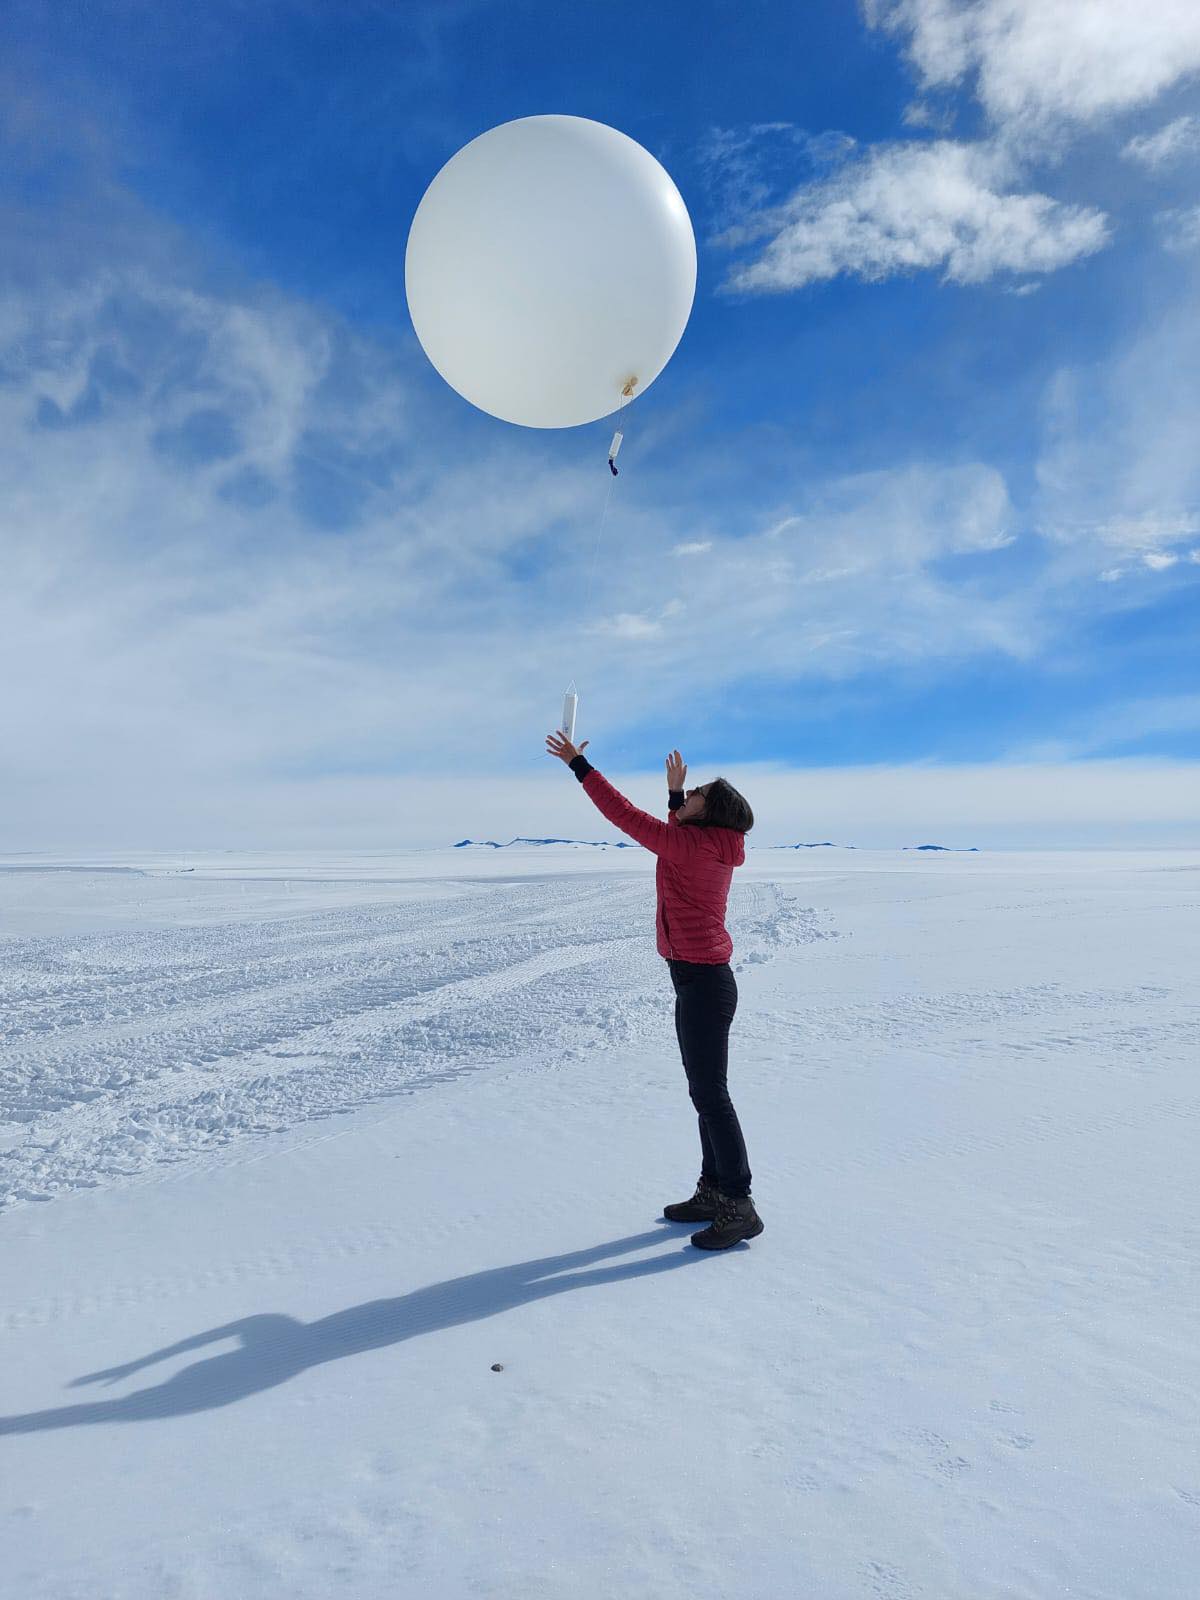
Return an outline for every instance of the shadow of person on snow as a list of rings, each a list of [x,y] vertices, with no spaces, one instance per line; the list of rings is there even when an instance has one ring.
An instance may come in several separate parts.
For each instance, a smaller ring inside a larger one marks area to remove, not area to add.
[[[585,1271],[572,1270],[609,1256],[638,1250],[665,1237],[660,1229],[562,1255],[491,1269],[429,1286],[396,1297],[363,1303],[309,1323],[278,1312],[253,1315],[203,1332],[125,1364],[74,1379],[71,1386],[116,1383],[149,1366],[226,1339],[240,1339],[239,1348],[191,1364],[157,1386],[142,1389],[124,1397],[0,1418],[0,1436],[99,1423],[140,1421],[188,1414],[227,1405],[282,1383],[309,1368],[495,1314],[565,1291],[663,1272],[708,1258],[706,1253],[691,1249],[634,1263]]]

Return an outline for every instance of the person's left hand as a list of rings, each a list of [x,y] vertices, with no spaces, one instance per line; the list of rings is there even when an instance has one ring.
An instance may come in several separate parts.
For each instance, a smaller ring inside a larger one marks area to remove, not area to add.
[[[577,756],[581,754],[590,741],[585,740],[582,744],[577,747],[573,744],[559,731],[547,735],[546,740],[547,753],[557,757],[568,765]]]

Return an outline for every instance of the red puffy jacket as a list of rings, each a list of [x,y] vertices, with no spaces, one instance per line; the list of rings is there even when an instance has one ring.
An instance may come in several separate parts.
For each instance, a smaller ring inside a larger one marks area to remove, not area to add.
[[[657,946],[660,956],[703,964],[723,964],[730,960],[733,944],[724,924],[729,889],[734,868],[745,862],[744,834],[733,829],[678,823],[673,813],[666,823],[637,808],[593,769],[583,778],[583,789],[607,820],[657,856]]]

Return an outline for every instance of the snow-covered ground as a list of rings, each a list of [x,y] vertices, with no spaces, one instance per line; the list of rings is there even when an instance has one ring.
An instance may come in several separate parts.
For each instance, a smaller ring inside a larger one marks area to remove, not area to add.
[[[1195,1201],[1200,1013],[1196,982],[1200,853],[1028,855],[757,851],[736,881],[731,912],[742,996],[730,1070],[767,1231],[752,1245],[710,1256],[658,1215],[695,1180],[698,1144],[673,1037],[669,983],[653,948],[653,863],[641,853],[533,847],[330,859],[226,856],[0,863],[0,1528],[5,1592],[26,1600],[229,1600],[233,1597],[643,1597],[647,1600],[1050,1600],[1192,1600],[1200,1567],[1200,1240]]]

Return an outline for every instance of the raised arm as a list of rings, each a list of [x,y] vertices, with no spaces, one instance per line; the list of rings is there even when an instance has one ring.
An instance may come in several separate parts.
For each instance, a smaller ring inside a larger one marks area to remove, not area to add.
[[[269,1337],[279,1341],[304,1329],[306,1324],[285,1314],[267,1313],[254,1315],[202,1332],[119,1366],[84,1375],[70,1381],[72,1387],[95,1383],[113,1384],[152,1364],[194,1351],[212,1343],[240,1337],[246,1345],[257,1339],[266,1341]]]
[[[696,842],[691,830],[680,827],[676,822],[665,823],[636,807],[595,770],[582,754],[583,745],[577,748],[557,732],[546,737],[547,750],[568,764],[601,814],[616,827],[656,855],[679,859],[690,854]]]
[[[581,756],[570,764],[585,792],[606,819],[637,842],[657,855],[678,855],[679,824],[665,823],[636,807]]]
[[[668,790],[669,823],[679,824],[675,813],[684,805],[686,799],[684,787],[687,769],[677,748],[665,761]]]

